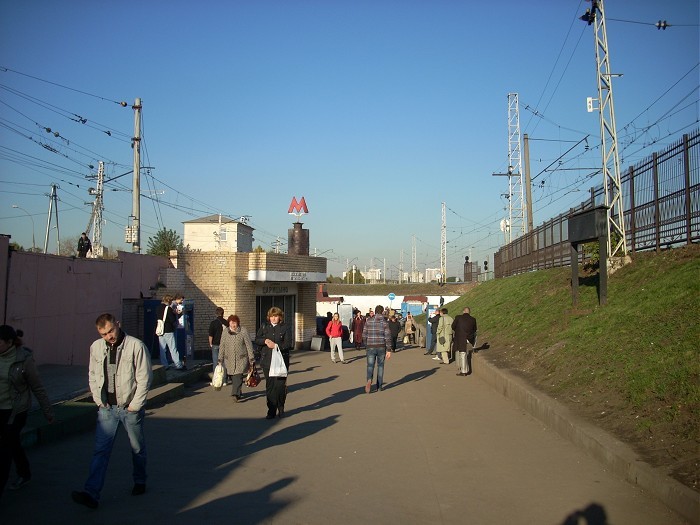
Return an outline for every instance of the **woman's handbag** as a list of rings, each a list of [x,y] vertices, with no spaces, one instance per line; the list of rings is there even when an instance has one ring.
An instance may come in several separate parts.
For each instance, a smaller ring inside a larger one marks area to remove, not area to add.
[[[283,357],[278,345],[276,345],[272,352],[271,364],[269,373],[270,377],[287,377],[287,369],[283,359]]]
[[[446,340],[444,336],[440,336],[438,339],[438,341],[440,345],[444,345],[446,341]]]
[[[224,380],[224,368],[222,364],[217,364],[214,370],[211,384],[214,389],[218,391],[222,388]]]
[[[247,387],[254,388],[260,383],[260,377],[257,370],[256,365],[253,363],[249,369],[248,373],[245,378],[244,382]]]

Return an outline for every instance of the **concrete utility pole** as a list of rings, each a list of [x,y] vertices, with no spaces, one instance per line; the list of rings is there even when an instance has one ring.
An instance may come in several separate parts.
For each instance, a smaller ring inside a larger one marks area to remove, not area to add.
[[[529,141],[528,134],[523,134],[523,143],[525,184],[527,219],[527,231],[532,232],[534,228],[533,219],[533,207],[531,191],[531,179],[529,153]]]
[[[399,271],[399,284],[403,283],[402,282],[404,267],[403,263],[404,261],[404,252],[402,248],[400,252]]]
[[[45,239],[44,248],[44,254],[48,253],[48,244],[51,222],[52,211],[55,207],[56,228],[57,232],[56,243],[56,255],[60,255],[60,236],[59,223],[58,208],[57,204],[58,200],[57,195],[57,184],[51,184],[51,192],[49,196],[49,206]]]
[[[140,148],[141,136],[140,132],[142,107],[140,98],[136,98],[132,108],[134,111],[134,136],[132,140],[133,153],[134,157],[133,164],[132,214],[132,218],[131,231],[132,253],[141,253],[140,232]]]
[[[597,71],[598,95],[600,118],[602,164],[604,196],[604,203],[608,210],[607,220],[608,224],[608,234],[607,250],[610,257],[617,255],[621,256],[627,254],[627,247],[624,223],[623,200],[616,129],[612,83],[612,77],[617,75],[612,74],[610,70],[606,25],[603,0],[591,0],[591,8],[580,18],[589,25],[594,24],[595,34],[595,47]],[[588,104],[588,111],[591,112],[595,109],[590,98]]]

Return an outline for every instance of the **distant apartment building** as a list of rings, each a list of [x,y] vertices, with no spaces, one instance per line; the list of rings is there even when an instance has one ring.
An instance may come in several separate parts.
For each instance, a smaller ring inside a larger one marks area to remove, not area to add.
[[[425,282],[438,281],[438,276],[441,272],[441,268],[426,268],[425,273]]]

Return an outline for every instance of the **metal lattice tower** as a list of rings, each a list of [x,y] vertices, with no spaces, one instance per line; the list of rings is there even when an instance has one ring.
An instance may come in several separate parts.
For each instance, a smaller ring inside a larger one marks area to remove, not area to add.
[[[415,235],[412,235],[412,249],[411,272],[411,282],[418,282],[417,276],[416,247],[416,240]]]
[[[509,231],[510,241],[514,232],[516,237],[521,236],[526,232],[526,204],[524,196],[524,188],[522,180],[521,140],[518,97],[518,93],[508,93],[508,100],[508,175],[509,187],[509,221],[510,227]]]
[[[89,188],[88,193],[95,196],[92,206],[91,215],[85,232],[89,236],[93,231],[91,257],[95,258],[103,256],[102,232],[103,212],[104,208],[103,201],[104,169],[104,162],[99,160],[98,168],[96,188]]]
[[[623,202],[618,145],[616,130],[612,83],[612,74],[610,70],[606,25],[603,0],[592,0],[591,9],[581,18],[590,25],[594,23],[595,35],[595,46],[597,73],[598,95],[600,118],[602,164],[604,196],[604,203],[608,210],[607,218],[608,224],[608,239],[607,248],[609,256],[623,255],[627,254],[627,247],[624,223]]]
[[[441,208],[441,245],[440,259],[441,259],[440,265],[442,277],[442,282],[447,282],[447,275],[446,262],[447,258],[446,253],[446,207],[443,201]]]

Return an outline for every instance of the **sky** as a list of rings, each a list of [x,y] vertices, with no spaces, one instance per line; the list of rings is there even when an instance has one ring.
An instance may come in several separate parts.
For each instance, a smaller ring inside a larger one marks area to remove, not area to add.
[[[328,272],[338,276],[349,266],[386,268],[388,279],[410,269],[414,245],[418,270],[440,267],[442,209],[445,203],[448,276],[462,276],[464,257],[489,262],[505,240],[500,221],[509,216],[508,178],[492,174],[507,172],[509,147],[509,93],[517,93],[520,134],[529,136],[534,226],[586,200],[590,187],[602,184],[599,113],[586,111],[586,97],[598,97],[593,27],[578,19],[591,3],[577,0],[510,1],[312,0],[95,1],[0,0],[0,232],[26,248],[45,243],[51,185],[57,184],[60,238],[78,238],[88,225],[98,160],[104,161],[107,180],[102,242],[110,248],[132,251],[123,234],[132,212],[133,135],[135,98],[142,99],[141,251],[161,227],[183,234],[183,222],[217,213],[233,218],[249,216],[256,244],[271,250],[279,236],[285,251],[288,230],[297,218],[287,213],[292,198],[305,198],[309,212],[300,219],[310,231],[311,253],[328,258]],[[605,9],[616,124],[622,170],[696,130],[700,116],[699,2],[691,0],[605,0]],[[49,252],[55,251],[57,232],[54,216],[49,233]],[[662,31],[652,25],[663,19],[671,26]]]

